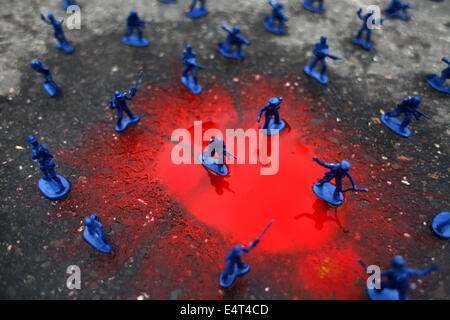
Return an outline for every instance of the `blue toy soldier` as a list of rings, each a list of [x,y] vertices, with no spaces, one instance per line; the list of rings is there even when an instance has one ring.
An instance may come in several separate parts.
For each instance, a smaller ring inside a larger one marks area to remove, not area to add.
[[[417,96],[413,97],[404,99],[401,103],[397,105],[398,108],[385,114],[381,115],[380,119],[387,127],[399,135],[406,137],[410,137],[410,131],[407,127],[411,120],[413,114],[417,120],[420,120],[420,117],[423,116],[428,119],[431,118],[418,109],[421,102],[421,99]],[[396,117],[400,116],[403,112],[405,115],[404,121],[402,122],[398,119]]]
[[[49,13],[46,18],[42,13],[41,15],[41,19],[48,24],[53,26],[54,30],[54,35],[58,42],[56,45],[56,47],[68,54],[72,53],[74,50],[73,46],[71,46],[65,37],[63,30],[62,25],[63,20],[59,21],[52,15],[54,14]]]
[[[192,50],[192,46],[188,44],[183,52],[182,57],[182,62],[185,67],[182,72],[182,75],[180,79],[183,84],[190,89],[193,94],[198,94],[202,91],[202,87],[197,81],[197,69],[206,69],[204,66],[197,65],[196,58],[196,54]]]
[[[225,57],[237,59],[244,59],[244,55],[242,52],[242,44],[250,45],[250,42],[241,35],[240,34],[240,28],[236,25],[232,30],[222,24],[222,28],[229,33],[225,42],[219,42],[218,47],[219,52],[223,54]],[[238,47],[236,52],[231,51],[233,46]]]
[[[200,7],[197,7],[197,0],[193,0],[191,4],[189,9],[190,9],[188,13],[187,12],[188,17],[193,18],[199,18],[204,16],[208,14],[209,12],[205,6],[206,0],[200,0]]]
[[[450,94],[450,86],[444,86],[445,81],[450,78],[450,67],[448,67],[442,71],[441,76],[439,76],[436,74],[430,74],[426,76],[426,80],[431,86],[437,90],[445,93]],[[442,57],[442,61],[450,65],[450,60],[446,57]]]
[[[411,6],[407,3],[403,3],[399,0],[392,0],[392,1],[388,7],[384,10],[382,11],[390,18],[398,18],[404,20],[409,20],[410,18],[407,12],[407,9],[415,9],[417,10],[418,8]]]
[[[280,35],[285,33],[284,28],[284,21],[288,21],[288,17],[282,12],[283,5],[281,2],[275,3],[271,0],[269,0],[269,4],[273,7],[272,16],[268,15],[270,16],[265,17],[263,23],[267,30],[273,33],[278,34]],[[275,22],[277,22],[278,26],[275,26]]]
[[[325,10],[323,4],[323,0],[304,0],[303,3],[303,7],[311,11],[319,13],[323,13]],[[318,4],[316,7],[314,4],[316,1]]]
[[[32,157],[33,160],[38,159],[40,164],[40,168],[44,175],[45,176],[41,177],[38,183],[38,187],[42,194],[49,199],[54,200],[58,200],[62,198],[67,195],[70,190],[70,184],[63,176],[55,174],[55,163],[53,160],[53,155],[49,153],[47,148],[38,143],[37,139],[33,136],[29,136],[27,140],[31,145]]]
[[[127,30],[123,38],[122,37],[122,42],[129,45],[137,47],[143,47],[148,46],[149,42],[142,34],[142,29],[148,21],[141,20],[135,10],[131,10],[129,15],[127,18]],[[137,30],[137,36],[133,35],[134,30]]]
[[[67,10],[70,6],[74,5],[78,5],[76,1],[77,0],[62,0],[62,2],[63,8]]]
[[[372,46],[371,42],[371,38],[372,26],[376,26],[379,20],[380,25],[388,18],[380,18],[377,22],[375,17],[374,12],[372,8],[368,8],[366,15],[362,16],[362,7],[357,12],[358,17],[364,21],[356,37],[352,38],[352,42],[360,46],[366,50],[371,50]],[[364,31],[366,31],[366,41],[361,38]],[[371,27],[368,25],[371,24]]]
[[[232,156],[237,159],[232,153],[226,150],[226,145],[221,137],[217,137],[210,140],[208,146],[208,150],[200,155],[200,160],[202,164],[208,169],[219,175],[224,176],[228,175],[229,171],[227,166],[225,163],[225,156],[228,160]],[[217,158],[213,157],[217,154]]]
[[[283,99],[281,98],[272,97],[269,101],[267,105],[260,109],[258,113],[258,117],[257,121],[260,122],[261,115],[265,112],[265,120],[264,124],[260,128],[260,130],[267,130],[267,135],[275,134],[284,129],[286,125],[284,121],[280,118],[278,110],[280,109],[280,105]]]
[[[136,82],[135,86],[130,89],[128,93],[124,92],[125,93],[120,93],[120,91],[115,91],[115,96],[110,102],[110,109],[117,109],[118,118],[116,124],[116,131],[121,132],[125,130],[129,125],[139,122],[140,119],[139,116],[133,114],[128,108],[126,100],[131,100],[134,96],[137,90],[137,86],[142,75],[144,71],[141,71]],[[122,121],[123,117],[123,111],[129,116]]]
[[[319,82],[323,84],[327,84],[329,80],[325,73],[327,67],[325,58],[328,57],[334,60],[339,60],[342,58],[329,54],[328,49],[327,38],[326,36],[322,36],[319,43],[318,41],[314,46],[313,51],[315,58],[311,64],[304,67],[304,72],[311,77],[315,79]],[[316,65],[320,61],[322,65],[322,69],[320,73],[314,69]]]
[[[321,161],[316,157],[312,158],[320,165],[331,170],[326,172],[324,177],[313,185],[313,192],[320,198],[329,204],[333,206],[340,206],[344,201],[344,193],[350,191],[357,191],[368,192],[368,189],[364,188],[356,188],[355,182],[353,178],[349,172],[351,166],[349,162],[343,159],[340,163],[328,163]],[[353,187],[342,191],[343,184],[342,180],[344,177],[348,177]],[[335,185],[331,184],[330,181],[335,178]]]
[[[85,224],[86,226],[84,230],[83,235],[84,239],[93,247],[101,252],[106,253],[112,253],[112,245],[108,241],[103,231],[103,227],[96,214],[95,213],[88,217],[85,218]]]
[[[248,247],[242,246],[235,246],[227,253],[226,258],[226,265],[224,270],[220,276],[219,283],[221,287],[227,288],[231,286],[236,278],[242,276],[246,274],[250,271],[250,266],[246,263],[242,262],[241,258],[243,253],[247,253],[251,251],[260,241],[265,232],[266,232],[273,222],[272,219],[263,231],[258,238],[251,242],[251,243]]]
[[[387,277],[387,280],[380,280],[380,288],[366,289],[371,300],[408,300],[407,294],[410,284],[408,280],[410,276],[416,276],[421,277],[427,275],[433,271],[439,269],[439,265],[435,264],[423,270],[406,268],[406,262],[404,258],[400,256],[394,256],[391,261],[392,268],[380,273],[380,277]],[[357,260],[364,268],[367,272],[367,265],[360,259]],[[376,286],[377,282],[374,282],[374,286]]]
[[[59,93],[59,87],[53,80],[49,69],[43,65],[41,61],[37,60],[35,60],[29,63],[32,69],[39,73],[41,73],[44,77],[44,81],[43,86],[47,93],[52,97],[57,96]]]

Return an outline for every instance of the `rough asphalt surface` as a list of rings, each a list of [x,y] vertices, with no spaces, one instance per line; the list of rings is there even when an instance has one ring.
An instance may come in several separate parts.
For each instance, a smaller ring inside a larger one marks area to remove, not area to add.
[[[209,16],[193,21],[184,15],[190,1],[181,0],[176,4],[168,5],[155,1],[120,1],[114,0],[78,1],[82,9],[81,30],[65,30],[66,36],[75,47],[75,54],[66,55],[55,49],[52,28],[41,21],[38,14],[52,12],[57,16],[66,16],[58,0],[33,2],[7,0],[1,5],[0,20],[1,41],[0,46],[0,145],[2,156],[0,160],[0,298],[15,299],[136,299],[139,294],[139,285],[130,291],[126,285],[133,270],[133,266],[93,290],[70,291],[65,287],[67,263],[56,253],[65,250],[67,220],[60,220],[55,214],[58,204],[39,197],[35,184],[41,175],[38,164],[32,161],[26,138],[33,133],[55,155],[60,148],[73,149],[81,144],[82,127],[100,121],[113,121],[114,114],[107,109],[107,103],[115,89],[126,87],[133,82],[139,69],[146,69],[142,89],[149,84],[167,85],[174,79],[173,70],[180,71],[179,60],[185,44],[190,42],[208,71],[200,73],[199,80],[207,86],[213,81],[211,76],[226,86],[235,87],[233,79],[245,73],[265,73],[269,77],[293,73],[300,78],[298,91],[318,98],[318,109],[326,107],[325,118],[338,119],[342,128],[360,133],[365,142],[371,143],[371,152],[391,158],[401,155],[412,160],[415,164],[408,173],[410,188],[433,196],[415,199],[415,205],[425,211],[423,233],[430,237],[429,225],[434,213],[449,210],[449,96],[434,90],[423,80],[427,73],[439,73],[446,65],[439,60],[450,53],[450,1],[439,2],[410,0],[410,4],[420,7],[420,11],[410,10],[412,18],[409,22],[387,20],[381,29],[373,31],[374,49],[368,53],[356,47],[349,41],[361,24],[355,13],[360,6],[377,5],[384,7],[388,1],[326,1],[327,14],[317,15],[303,9],[299,0],[285,1],[285,13],[290,17],[287,36],[277,37],[266,32],[261,21],[271,8],[262,0],[247,0],[232,4],[227,1],[208,1]],[[441,270],[420,282],[420,290],[412,290],[411,299],[450,299],[450,253],[448,243],[436,238],[437,246],[422,247],[408,257],[412,265],[424,266],[434,262],[440,262]],[[412,122],[412,138],[403,140],[376,122],[381,110],[388,111],[404,98],[418,94],[422,99],[421,109],[433,119]],[[329,86],[321,86],[305,76],[302,69],[312,58],[312,47],[322,34],[328,36],[331,53],[344,58],[340,61],[329,61]],[[219,59],[215,47],[218,40],[224,37],[220,24],[232,25],[237,23],[252,45],[245,48],[246,60],[238,64]],[[144,31],[151,45],[144,49],[129,48],[120,42],[125,29],[125,19],[130,9],[136,9],[141,17],[152,21]],[[53,99],[48,97],[41,87],[41,77],[30,69],[29,62],[37,58],[50,68],[55,81],[62,86],[62,95]],[[284,295],[272,290],[269,294],[250,291],[244,298],[293,298],[294,294]],[[74,180],[78,173],[66,171],[56,157],[57,172]],[[161,298],[188,297],[178,293]]]

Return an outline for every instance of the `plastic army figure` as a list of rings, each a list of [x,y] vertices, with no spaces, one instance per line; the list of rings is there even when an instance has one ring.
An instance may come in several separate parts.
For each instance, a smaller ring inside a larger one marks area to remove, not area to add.
[[[37,72],[42,74],[44,77],[43,87],[50,96],[53,97],[58,95],[60,90],[59,86],[53,80],[49,69],[43,65],[41,61],[37,60],[33,60],[30,64],[31,68]]]
[[[47,198],[53,200],[58,200],[62,198],[67,195],[70,190],[70,184],[63,176],[55,174],[55,163],[53,160],[53,155],[49,153],[47,148],[38,143],[37,139],[33,136],[29,136],[27,140],[31,145],[32,158],[33,160],[38,159],[40,164],[40,168],[44,175],[45,176],[41,177],[38,183],[38,187],[42,194]]]
[[[99,220],[97,214],[93,213],[90,217],[85,217],[85,224],[86,226],[84,230],[83,235],[84,239],[93,247],[101,252],[106,253],[112,253],[112,245],[108,241],[103,231],[103,226]]]
[[[206,0],[200,0],[200,7],[197,7],[197,0],[193,0],[189,8],[189,12],[187,13],[188,17],[193,18],[199,18],[204,16],[208,14],[209,12],[206,7]]]
[[[122,37],[122,42],[128,45],[139,47],[143,47],[148,46],[149,42],[142,34],[142,29],[148,21],[140,19],[136,11],[131,9],[129,16],[127,18],[127,30],[123,38]],[[134,30],[138,31],[137,32],[137,36],[133,34]]]
[[[278,111],[280,108],[281,103],[283,99],[281,98],[272,97],[269,101],[264,107],[260,109],[258,113],[258,117],[257,121],[260,122],[260,120],[262,113],[265,113],[265,120],[264,124],[260,128],[260,130],[267,130],[267,135],[271,135],[273,133],[277,133],[285,128],[286,124],[280,117]]]
[[[411,19],[407,12],[407,9],[414,9],[418,10],[418,8],[416,7],[410,6],[410,5],[406,3],[402,3],[401,0],[392,0],[391,4],[382,12],[391,18],[398,18],[403,20],[407,20]]]
[[[325,11],[323,3],[325,1],[321,0],[304,0],[303,3],[303,7],[311,11],[319,13],[323,13]],[[318,5],[314,5],[317,1]]]
[[[210,140],[208,146],[208,150],[204,152],[200,155],[200,161],[206,168],[219,175],[224,176],[228,175],[229,171],[228,167],[225,163],[225,157],[229,160],[231,156],[237,159],[232,153],[226,150],[226,145],[221,137],[217,137]],[[217,154],[217,158],[213,157]]]
[[[62,0],[62,2],[63,8],[67,10],[70,6],[74,5],[78,5],[76,1],[77,0]]]
[[[401,103],[397,105],[397,109],[396,109],[385,114],[381,115],[380,119],[386,126],[394,132],[404,137],[409,137],[411,132],[407,127],[411,120],[413,114],[417,120],[420,120],[420,117],[423,116],[428,119],[431,118],[418,109],[421,102],[421,99],[417,96],[413,97],[404,99]],[[405,115],[404,120],[400,121],[397,117],[404,113]]]
[[[206,69],[204,66],[197,65],[196,58],[196,54],[192,50],[192,46],[188,44],[183,52],[182,57],[182,62],[185,67],[182,72],[182,75],[180,79],[183,84],[190,89],[193,94],[198,94],[202,91],[202,87],[197,81],[197,69]]]
[[[378,22],[375,17],[372,8],[368,8],[367,13],[367,14],[363,16],[361,15],[362,11],[361,7],[357,12],[358,17],[363,21],[363,23],[356,37],[352,38],[352,42],[360,46],[364,49],[367,50],[371,50],[372,46],[371,41],[371,35],[372,29],[367,25],[369,25],[369,21],[375,26]],[[378,23],[382,24],[387,18],[380,18]],[[362,37],[364,31],[366,31],[366,40],[363,40]]]
[[[409,277],[414,276],[421,277],[427,275],[433,271],[439,269],[439,265],[436,264],[423,270],[407,268],[405,259],[400,256],[394,256],[391,261],[392,268],[380,273],[381,278],[386,276],[387,280],[381,280],[379,289],[366,289],[371,300],[408,300],[407,293],[410,286]],[[367,265],[360,259],[357,260],[367,271]]]
[[[281,2],[275,3],[271,0],[269,0],[269,4],[271,5],[273,9],[271,17],[270,15],[265,17],[263,23],[267,30],[273,33],[281,35],[285,33],[284,28],[284,21],[288,21],[288,17],[282,12],[283,5]],[[277,23],[277,25],[274,24]]]
[[[116,128],[115,128],[117,132],[121,132],[125,130],[129,125],[139,122],[140,119],[139,116],[133,114],[128,108],[126,100],[131,100],[135,95],[137,90],[137,86],[142,75],[144,71],[141,71],[136,82],[135,86],[131,88],[127,94],[126,92],[122,93],[119,91],[115,91],[115,96],[110,102],[110,109],[117,109],[118,118],[116,124]],[[129,116],[127,118],[123,119],[123,111]]]
[[[450,86],[445,86],[444,84],[446,80],[450,78],[450,66],[449,66],[441,72],[441,77],[436,74],[430,74],[425,77],[426,81],[435,89],[442,92],[449,94],[450,94]],[[442,61],[450,65],[450,60],[446,57],[442,57]]]
[[[250,271],[250,266],[246,263],[242,262],[242,257],[243,253],[249,253],[253,248],[257,246],[265,232],[266,232],[273,222],[273,219],[269,223],[260,235],[260,236],[253,241],[251,243],[248,247],[242,246],[235,246],[227,253],[226,258],[226,263],[224,271],[220,275],[219,283],[221,287],[227,288],[231,286],[236,278],[242,276],[246,274]]]
[[[330,58],[334,60],[339,60],[342,58],[329,54],[328,49],[327,38],[326,36],[322,36],[319,42],[315,44],[313,49],[313,53],[315,57],[313,61],[310,65],[306,65],[304,68],[304,72],[311,77],[315,79],[319,82],[323,84],[327,84],[329,80],[325,73],[327,68],[326,61],[326,57]],[[314,68],[319,61],[322,65],[322,69],[320,73]]]
[[[74,50],[73,46],[71,46],[65,37],[63,30],[62,25],[63,20],[59,21],[52,15],[54,14],[49,13],[46,18],[42,13],[41,15],[41,19],[48,24],[53,26],[54,30],[54,35],[58,42],[57,41],[56,47],[68,54],[72,53]]]
[[[250,45],[250,42],[246,39],[240,34],[240,29],[237,25],[232,29],[230,29],[224,25],[222,25],[221,28],[228,32],[227,38],[225,42],[219,42],[218,47],[219,52],[223,54],[225,57],[237,59],[244,59],[245,56],[242,52],[242,44]],[[234,45],[238,49],[234,52],[231,50]]]
[[[328,163],[321,161],[316,157],[312,158],[320,165],[330,170],[326,172],[324,177],[313,185],[313,192],[320,198],[329,204],[333,206],[340,206],[344,201],[344,193],[350,191],[355,191],[368,192],[368,189],[364,188],[357,188],[355,182],[353,178],[349,172],[351,166],[349,162],[343,159],[340,163]],[[343,183],[342,178],[348,177],[353,187],[343,190],[342,191]],[[335,178],[335,185],[331,184],[330,181]]]

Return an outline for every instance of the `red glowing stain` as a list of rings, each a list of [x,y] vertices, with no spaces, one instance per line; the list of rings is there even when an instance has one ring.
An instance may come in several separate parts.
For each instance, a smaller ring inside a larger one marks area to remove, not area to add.
[[[69,221],[69,226],[78,240],[75,244],[69,243],[68,258],[75,256],[88,261],[89,265],[80,267],[91,272],[82,280],[94,284],[128,270],[123,266],[132,262],[135,269],[127,290],[129,296],[146,292],[152,299],[185,298],[222,298],[227,296],[219,292],[218,277],[224,266],[226,253],[234,243],[246,244],[257,236],[271,219],[276,220],[257,248],[243,258],[252,265],[252,272],[237,281],[231,298],[247,298],[248,286],[256,286],[265,278],[261,291],[270,286],[270,293],[276,297],[293,298],[298,296],[316,298],[359,298],[363,296],[363,288],[354,286],[356,270],[364,275],[356,260],[360,255],[369,261],[384,246],[383,239],[394,232],[400,236],[406,231],[415,237],[407,225],[373,217],[383,215],[380,197],[374,190],[367,194],[348,194],[346,203],[337,209],[331,208],[316,198],[311,189],[312,184],[323,176],[325,170],[311,160],[314,155],[326,161],[334,161],[346,157],[352,164],[352,172],[359,186],[373,188],[373,184],[365,185],[377,172],[370,166],[375,160],[358,145],[350,145],[344,131],[328,125],[326,121],[318,125],[311,124],[310,113],[317,104],[299,94],[289,79],[266,79],[260,75],[259,80],[243,77],[233,92],[220,85],[206,87],[200,96],[191,95],[182,85],[166,88],[152,85],[152,92],[138,95],[130,106],[141,118],[141,122],[121,134],[114,132],[114,121],[99,123],[95,130],[87,129],[82,147],[58,154],[58,160],[80,176],[71,180],[73,188],[68,198],[58,203],[56,210]],[[258,128],[256,121],[257,112],[272,95],[284,98],[280,113],[290,126],[280,134],[280,165],[278,174],[267,176],[260,175],[261,164],[248,165],[230,164],[230,176],[223,178],[213,175],[200,165],[174,165],[169,155],[175,144],[169,140],[174,129],[190,129],[197,120],[203,121],[203,129]],[[79,235],[82,219],[93,212],[98,213],[114,249],[112,255],[102,255],[90,248]],[[382,190],[384,180],[380,180],[378,188]],[[288,292],[289,296],[281,296],[281,292]]]
[[[340,249],[332,244],[323,250],[312,253],[302,258],[297,261],[298,272],[299,278],[302,283],[302,288],[308,292],[310,299],[352,299],[361,298],[364,294],[357,282],[364,282],[364,272],[361,266],[354,262],[360,257],[351,248]]]
[[[199,164],[173,164],[170,157],[173,144],[168,143],[165,150],[159,154],[157,171],[163,183],[168,186],[169,190],[186,209],[201,221],[216,228],[224,234],[233,236],[234,241],[247,242],[256,237],[271,219],[276,219],[273,225],[259,246],[272,252],[316,249],[325,242],[330,241],[339,230],[336,223],[325,223],[328,218],[333,219],[334,210],[317,200],[311,189],[312,184],[323,176],[324,170],[313,162],[311,158],[315,155],[311,146],[301,144],[299,129],[289,132],[283,132],[280,136],[280,155],[279,172],[273,175],[260,175],[261,164],[229,164],[230,175],[224,178],[211,173]],[[337,219],[345,220],[345,211],[338,210],[341,216]],[[236,128],[242,127],[237,123]]]

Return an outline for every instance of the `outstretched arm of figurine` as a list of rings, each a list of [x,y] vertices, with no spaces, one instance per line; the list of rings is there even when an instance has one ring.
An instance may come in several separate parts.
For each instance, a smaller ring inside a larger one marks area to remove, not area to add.
[[[249,252],[259,243],[260,239],[255,239],[257,240],[252,241],[248,247],[244,248],[244,252],[248,253]]]
[[[390,270],[382,271],[381,270],[380,275],[381,277],[385,276],[389,276],[393,274],[393,270],[392,269],[388,269]]]
[[[348,171],[346,174],[346,175],[349,179],[352,185],[353,189],[357,189],[356,186],[355,182],[352,176]]]
[[[446,64],[450,64],[450,60],[446,57],[444,57],[443,56],[442,61],[448,63]]]
[[[361,14],[362,12],[362,8],[360,8],[357,12],[358,17],[362,20],[364,19]]]
[[[320,165],[329,169],[333,169],[334,167],[334,165],[329,163],[324,162],[320,160],[316,157],[314,155],[313,160],[315,161]]]
[[[269,4],[274,8],[275,8],[275,3],[271,0],[269,0]]]
[[[260,122],[260,119],[263,112],[266,111],[266,110],[268,106],[267,104],[266,106],[265,106],[259,110],[258,115],[257,123],[258,122]]]
[[[435,264],[423,270],[413,269],[408,269],[408,273],[409,275],[418,276],[424,276],[432,272],[432,271],[437,270],[439,269],[439,265]]]

